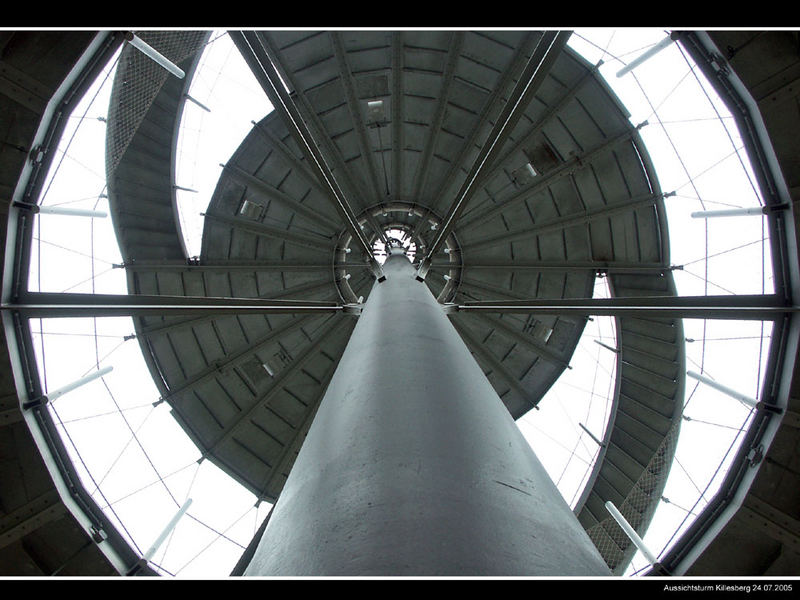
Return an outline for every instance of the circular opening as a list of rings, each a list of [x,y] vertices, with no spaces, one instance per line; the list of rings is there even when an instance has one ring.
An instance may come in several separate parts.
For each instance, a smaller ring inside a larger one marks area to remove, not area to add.
[[[414,262],[416,254],[416,244],[411,238],[410,233],[399,228],[390,228],[383,231],[389,243],[396,247],[402,247],[411,261]],[[387,258],[388,252],[386,245],[379,236],[373,243],[372,247],[374,256],[379,263],[383,264]]]

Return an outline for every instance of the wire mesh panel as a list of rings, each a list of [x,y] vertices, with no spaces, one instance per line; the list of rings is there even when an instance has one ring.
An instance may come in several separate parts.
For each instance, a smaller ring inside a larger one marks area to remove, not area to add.
[[[617,508],[628,523],[638,532],[641,523],[650,523],[650,515],[655,509],[669,473],[678,440],[680,428],[680,420],[676,420],[657,450],[623,502]],[[608,566],[616,574],[625,569],[630,561],[632,543],[630,539],[613,517],[609,516],[586,530]]]
[[[142,121],[167,78],[174,76],[163,67],[135,48],[126,47],[122,53],[116,75],[117,82],[122,84],[114,86],[115,93],[111,98],[108,116],[109,127],[113,128],[106,147],[106,167],[108,177],[112,175]],[[147,31],[136,33],[139,38],[173,63],[179,64],[201,49],[209,32],[201,31]]]

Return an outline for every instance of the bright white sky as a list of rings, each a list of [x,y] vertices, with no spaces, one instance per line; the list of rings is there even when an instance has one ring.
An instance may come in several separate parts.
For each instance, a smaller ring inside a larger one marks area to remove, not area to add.
[[[52,408],[78,465],[85,465],[87,486],[136,547],[144,554],[187,497],[194,502],[153,559],[165,574],[189,577],[226,576],[268,512],[269,506],[254,507],[255,499],[207,462],[197,463],[199,454],[173,420],[166,405],[153,406],[159,395],[142,360],[137,340],[124,340],[134,331],[130,319],[65,319],[31,323],[44,382],[49,391],[103,366],[114,365],[114,372],[54,402]],[[594,64],[603,59],[602,73],[629,110],[632,124],[649,123],[641,133],[658,171],[662,190],[677,193],[666,201],[672,241],[672,264],[685,267],[674,272],[680,295],[772,292],[770,261],[761,217],[724,218],[706,222],[688,217],[694,210],[761,205],[745,168],[746,160],[732,120],[708,86],[703,90],[688,58],[675,43],[630,74],[617,79],[617,70],[666,36],[662,29],[576,30],[569,44]],[[224,163],[255,122],[271,109],[226,34],[215,34],[192,85],[191,96],[211,109],[209,113],[189,102],[185,108],[176,184],[197,192],[178,192],[182,226],[191,256],[199,254],[202,220],[199,215],[206,207]],[[598,448],[580,425],[602,439],[614,388],[615,355],[594,341],[616,346],[613,320],[598,317],[588,326],[571,366],[536,410],[519,421],[519,426],[571,506],[578,499]],[[644,541],[655,554],[662,552],[678,528],[688,526],[687,513],[699,513],[724,474],[723,459],[750,415],[746,406],[687,378],[686,410],[677,454],[662,504]],[[110,220],[42,215],[38,220],[31,271],[32,290],[110,293],[127,293],[124,271],[112,266],[121,262]],[[757,398],[771,328],[758,322],[685,321],[688,368],[705,373],[729,386]],[[103,155],[110,76],[94,102],[76,110],[63,142],[69,144],[52,185],[45,190],[43,204],[106,209]],[[648,566],[641,556],[635,557],[630,574]],[[606,294],[604,280],[598,280],[597,295]]]

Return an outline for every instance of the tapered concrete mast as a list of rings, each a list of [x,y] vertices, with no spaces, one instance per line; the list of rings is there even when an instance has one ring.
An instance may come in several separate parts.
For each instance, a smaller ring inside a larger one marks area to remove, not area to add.
[[[427,286],[415,280],[416,270],[400,248],[392,248],[383,268],[387,280],[374,286],[256,551],[244,574],[253,576],[530,575],[539,576],[609,575],[608,568],[528,445],[507,410]]]

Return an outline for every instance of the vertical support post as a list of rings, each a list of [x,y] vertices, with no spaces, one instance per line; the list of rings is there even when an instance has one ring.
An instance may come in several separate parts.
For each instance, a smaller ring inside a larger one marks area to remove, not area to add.
[[[401,248],[391,247],[384,266],[386,281],[374,286],[331,381],[245,575],[258,576],[588,576],[611,575],[607,565],[531,449],[503,403],[427,286],[415,282],[416,270]]]

